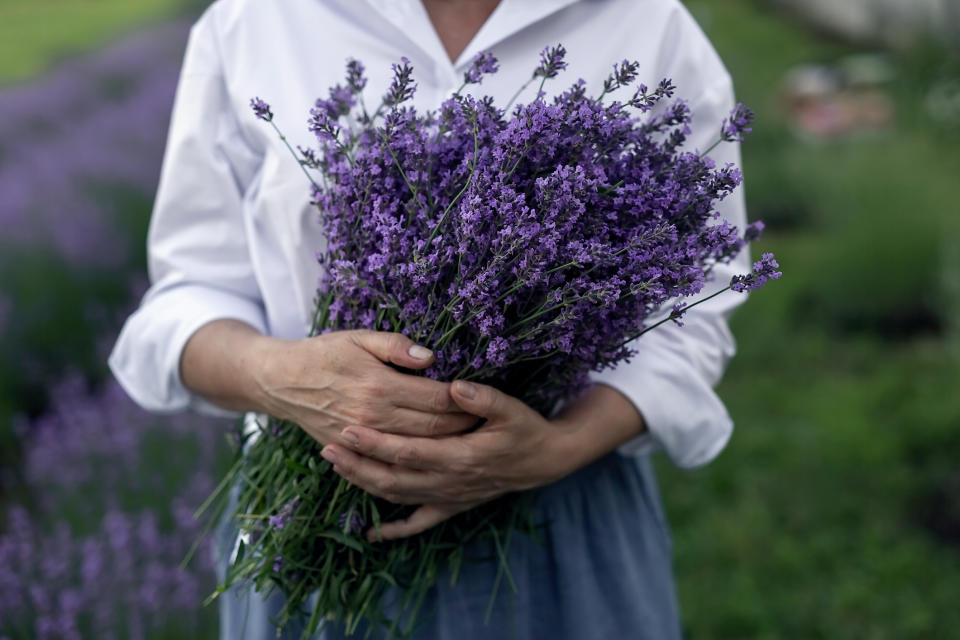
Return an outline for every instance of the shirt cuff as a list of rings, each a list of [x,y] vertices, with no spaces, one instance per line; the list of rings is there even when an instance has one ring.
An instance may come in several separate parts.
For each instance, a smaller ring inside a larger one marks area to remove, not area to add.
[[[186,343],[199,328],[215,320],[232,319],[244,322],[262,333],[267,333],[267,324],[262,306],[257,301],[214,287],[190,284],[177,286],[155,293],[149,291],[142,305],[126,322],[107,362],[116,379],[132,399],[146,410],[161,413],[171,413],[190,408],[205,414],[220,417],[235,417],[241,414],[223,409],[187,389],[180,378],[180,358]]]
[[[621,393],[632,402],[642,416],[647,431],[616,449],[622,455],[629,456],[647,454],[656,450],[663,450],[675,465],[682,468],[694,468],[708,463],[721,452],[732,435],[733,423],[725,407],[708,383],[694,371],[677,368],[676,357],[666,360],[673,363],[672,369],[653,353],[643,352],[634,357],[632,361],[592,375],[593,382],[608,385]]]

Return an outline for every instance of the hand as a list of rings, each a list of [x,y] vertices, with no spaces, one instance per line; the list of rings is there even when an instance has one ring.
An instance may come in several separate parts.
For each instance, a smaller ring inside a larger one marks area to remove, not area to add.
[[[485,418],[487,422],[474,432],[459,436],[435,439],[392,435],[354,424],[344,430],[337,444],[330,444],[323,449],[322,456],[334,464],[334,470],[353,484],[393,503],[423,505],[406,520],[382,524],[379,532],[384,539],[404,537],[426,530],[454,515],[509,492],[531,489],[554,482],[576,468],[577,457],[564,452],[566,437],[571,430],[562,422],[551,423],[524,403],[491,387],[458,380],[451,387],[452,398],[463,411]],[[370,530],[367,537],[373,541],[378,532]]]
[[[257,376],[259,404],[270,415],[295,422],[321,444],[332,442],[348,426],[364,427],[368,430],[427,437],[461,432],[476,423],[476,418],[461,411],[450,397],[449,384],[401,373],[383,363],[389,362],[410,369],[424,369],[434,362],[433,353],[401,334],[358,330],[333,332],[293,342],[265,339],[259,359],[263,364]]]

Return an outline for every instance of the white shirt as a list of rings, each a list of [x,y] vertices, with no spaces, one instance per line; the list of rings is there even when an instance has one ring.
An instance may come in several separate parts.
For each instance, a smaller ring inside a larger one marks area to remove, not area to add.
[[[366,103],[376,104],[390,81],[390,65],[406,55],[413,64],[417,90],[413,103],[420,109],[436,108],[462,82],[462,74],[475,54],[489,48],[500,61],[500,70],[473,91],[494,96],[501,107],[530,75],[544,46],[563,43],[570,67],[545,86],[557,93],[582,77],[595,94],[616,61],[626,58],[640,61],[639,79],[653,87],[665,76],[673,79],[680,97],[688,98],[695,117],[689,147],[705,150],[718,136],[721,121],[733,105],[732,81],[710,44],[678,0],[503,0],[455,64],[450,62],[419,0],[218,0],[192,29],[177,93],[163,169],[148,237],[150,288],[137,311],[127,320],[109,360],[113,373],[135,401],[148,410],[170,412],[191,407],[214,413],[217,409],[185,388],[179,376],[179,359],[185,343],[198,328],[214,319],[235,318],[273,336],[294,340],[307,334],[319,272],[315,255],[324,245],[304,175],[271,129],[253,116],[248,103],[256,95],[271,103],[277,123],[294,144],[312,145],[305,123],[314,100],[343,79],[345,60],[357,57],[367,68]],[[721,451],[732,431],[732,422],[713,389],[735,347],[725,319],[744,296],[729,292],[688,313],[683,328],[667,323],[636,341],[637,357],[594,378],[621,391],[641,411],[649,432],[620,448],[621,453],[639,453],[662,447],[678,466],[704,465]],[[746,222],[741,189],[720,206],[725,217],[742,228]],[[717,268],[716,289],[750,267],[746,254],[730,267]],[[739,163],[739,146],[726,143],[710,154],[719,163]],[[531,100],[532,86],[520,101]]]

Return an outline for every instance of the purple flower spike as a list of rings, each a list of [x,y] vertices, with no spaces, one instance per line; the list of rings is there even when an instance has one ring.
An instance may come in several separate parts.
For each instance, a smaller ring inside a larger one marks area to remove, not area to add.
[[[676,303],[672,308],[670,314],[669,319],[677,325],[682,327],[684,325],[682,318],[685,312],[688,305],[687,303]]]
[[[346,77],[347,85],[354,94],[360,93],[366,87],[367,80],[364,74],[365,69],[362,63],[353,59],[349,59],[347,65],[347,75]]]
[[[630,83],[636,78],[639,67],[639,63],[636,61],[631,61],[624,59],[620,64],[614,64],[614,76],[618,84],[622,85],[626,85]]]
[[[416,89],[416,85],[412,79],[412,75],[413,69],[408,58],[402,56],[400,64],[393,64],[392,67],[394,74],[393,80],[384,99],[385,104],[394,107],[410,99],[413,95]]]
[[[470,67],[464,74],[464,84],[481,84],[483,75],[496,73],[499,68],[497,59],[487,50],[476,55],[473,60]]]
[[[299,499],[294,499],[283,506],[277,514],[269,516],[268,521],[270,528],[279,531],[284,529],[289,523],[294,513],[299,505]]]
[[[310,112],[311,116],[308,122],[308,127],[317,137],[321,142],[327,140],[334,142],[338,141],[340,133],[340,128],[337,124],[335,119],[332,118],[324,106],[312,108]]]
[[[258,96],[250,100],[250,105],[254,112],[257,118],[261,119],[268,122],[272,121],[274,117],[270,106]]]
[[[365,520],[359,513],[352,509],[348,510],[348,511],[341,513],[338,519],[338,525],[341,530],[345,530],[354,535],[356,535],[362,532],[366,524]]]
[[[758,239],[762,234],[765,228],[763,221],[757,221],[750,224],[746,227],[744,234],[744,240],[748,243]]]
[[[731,289],[738,292],[752,291],[758,289],[771,280],[777,280],[782,276],[782,272],[778,270],[779,266],[772,253],[764,253],[759,261],[756,261],[753,265],[753,272],[750,274],[734,276],[731,280]]]
[[[754,113],[740,102],[731,112],[728,118],[723,121],[721,132],[721,137],[724,141],[731,142],[742,142],[745,136],[752,131],[751,125],[754,119]]]
[[[547,47],[540,53],[540,64],[533,73],[534,77],[555,78],[559,72],[568,66],[564,59],[566,51],[561,43],[554,47]]]

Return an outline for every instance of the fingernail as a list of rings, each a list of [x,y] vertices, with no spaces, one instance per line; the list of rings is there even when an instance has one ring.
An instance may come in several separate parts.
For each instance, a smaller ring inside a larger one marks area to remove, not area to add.
[[[352,446],[355,446],[359,445],[359,439],[357,435],[353,432],[349,430],[345,430],[341,432],[341,437]]]
[[[456,381],[457,391],[459,394],[469,399],[473,399],[477,393],[477,387],[473,384],[469,382],[460,380],[462,381]]]
[[[321,456],[332,464],[336,464],[338,460],[335,451],[329,447],[325,447],[321,452]]]
[[[425,360],[429,359],[433,356],[433,352],[429,349],[420,345],[414,344],[409,348],[408,352],[410,356],[416,359],[421,360]]]

